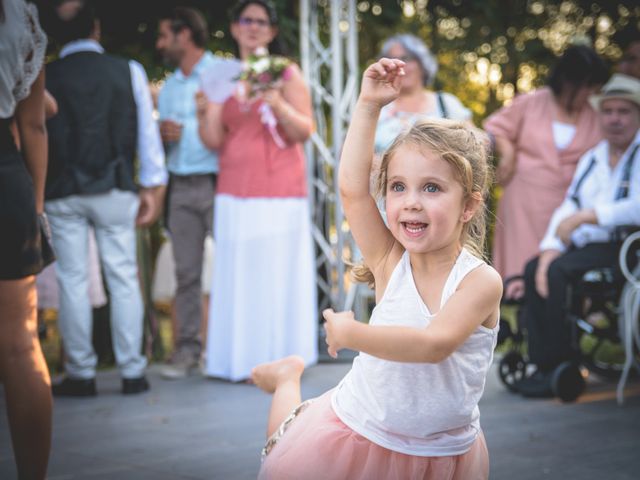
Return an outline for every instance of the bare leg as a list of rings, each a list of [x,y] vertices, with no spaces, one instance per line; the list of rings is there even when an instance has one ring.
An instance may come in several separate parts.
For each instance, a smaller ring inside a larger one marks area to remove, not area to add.
[[[276,361],[259,365],[252,370],[251,379],[262,390],[273,395],[267,426],[267,439],[271,436],[290,413],[296,407],[301,403],[300,381],[304,368],[304,360],[299,356],[290,356]]]
[[[44,479],[46,475],[51,439],[52,399],[49,372],[38,340],[37,325],[35,277],[31,276],[20,280],[0,281],[0,379],[4,382],[8,416],[15,458],[20,479]]]

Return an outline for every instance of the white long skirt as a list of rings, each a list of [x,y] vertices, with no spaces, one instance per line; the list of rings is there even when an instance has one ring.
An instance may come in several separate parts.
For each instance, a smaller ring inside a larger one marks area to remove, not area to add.
[[[308,365],[317,362],[318,320],[316,293],[316,278],[308,201],[304,198],[240,198],[220,193],[216,198],[214,220],[214,236],[216,243],[216,254],[208,331],[206,362],[206,375],[236,381],[248,378],[253,367],[261,363],[275,360],[287,355],[296,354],[302,356]]]

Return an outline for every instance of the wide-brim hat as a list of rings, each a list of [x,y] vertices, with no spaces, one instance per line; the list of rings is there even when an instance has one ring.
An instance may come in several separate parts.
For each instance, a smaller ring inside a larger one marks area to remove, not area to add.
[[[595,110],[599,112],[601,101],[609,99],[621,99],[633,102],[640,108],[640,82],[637,78],[622,74],[616,73],[610,79],[603,87],[600,93],[590,97],[589,101]]]

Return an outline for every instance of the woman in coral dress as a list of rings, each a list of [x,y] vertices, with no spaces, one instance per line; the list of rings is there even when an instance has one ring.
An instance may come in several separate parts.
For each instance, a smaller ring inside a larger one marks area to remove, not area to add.
[[[516,97],[512,103],[491,115],[484,123],[484,129],[494,136],[500,160],[496,172],[497,180],[504,190],[498,204],[493,249],[493,264],[504,278],[522,274],[527,261],[538,254],[538,246],[543,237],[554,209],[562,202],[580,157],[601,139],[601,135],[596,114],[588,103],[588,97],[602,86],[607,77],[607,66],[594,51],[585,46],[574,46],[567,49],[552,72],[547,86],[528,94]],[[518,297],[522,292],[518,289],[505,291],[506,296]]]
[[[292,63],[284,73],[281,84],[254,97],[248,94],[247,85],[240,82],[236,91],[223,102],[212,103],[198,97],[200,134],[205,145],[218,149],[220,162],[214,217],[214,233],[216,251],[208,333],[205,371],[207,375],[235,381],[246,379],[255,365],[293,354],[301,355],[307,365],[317,361],[317,314],[315,272],[303,147],[313,128],[310,96],[298,67]],[[242,1],[236,6],[230,30],[238,45],[241,59],[245,60],[257,50],[266,48],[277,35],[277,16],[270,3],[259,1]],[[267,105],[274,122],[271,128],[263,121]]]

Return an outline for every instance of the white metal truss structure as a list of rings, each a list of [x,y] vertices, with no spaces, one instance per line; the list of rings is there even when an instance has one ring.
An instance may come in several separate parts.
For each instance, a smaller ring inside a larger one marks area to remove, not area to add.
[[[316,129],[306,147],[309,193],[312,210],[313,236],[316,249],[316,264],[318,272],[318,292],[319,310],[329,307],[343,310],[346,300],[344,252],[350,251],[351,243],[350,235],[344,227],[344,220],[338,192],[337,171],[341,148],[356,98],[359,83],[358,60],[358,44],[355,0],[300,0],[300,24],[301,64],[305,79],[311,91]]]
[[[316,129],[306,147],[309,193],[312,211],[313,237],[316,250],[316,265],[318,272],[318,306],[320,311],[328,307],[343,309],[345,302],[345,268],[342,259],[344,250],[351,242],[349,233],[343,228],[344,220],[338,192],[337,174],[342,144],[357,95],[358,79],[358,42],[355,0],[300,0],[300,46],[302,69],[311,93]]]

